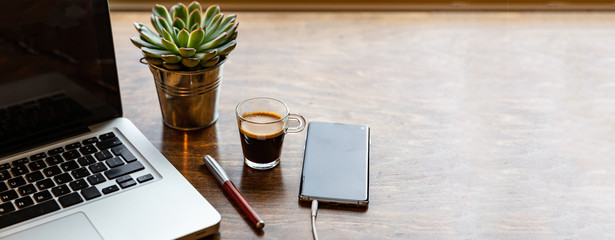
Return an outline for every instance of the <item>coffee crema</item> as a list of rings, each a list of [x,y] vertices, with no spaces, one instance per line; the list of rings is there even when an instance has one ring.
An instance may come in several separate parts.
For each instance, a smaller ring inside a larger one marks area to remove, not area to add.
[[[242,118],[248,121],[241,120],[239,127],[243,153],[245,158],[254,163],[270,163],[279,159],[281,155],[282,144],[284,137],[284,121],[282,121],[282,117],[276,113],[264,111],[259,111],[255,112],[242,114]]]
[[[284,123],[281,116],[275,113],[266,111],[255,111],[257,112],[243,113],[242,118],[248,121],[241,121],[240,127],[240,131],[244,134],[252,138],[260,139],[264,139],[273,138],[278,136],[284,132]]]

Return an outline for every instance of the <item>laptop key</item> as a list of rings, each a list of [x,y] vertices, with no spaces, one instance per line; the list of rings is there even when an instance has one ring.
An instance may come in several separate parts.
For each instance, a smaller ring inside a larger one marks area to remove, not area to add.
[[[83,167],[78,169],[77,169],[71,172],[71,176],[72,175],[74,179],[78,179],[83,178],[90,175],[90,172],[86,169],[88,168]]]
[[[111,185],[111,186],[103,188],[102,191],[104,194],[108,194],[119,190],[119,187],[116,185]]]
[[[77,180],[76,180],[70,183],[69,184],[69,185],[73,191],[77,191],[81,189],[85,188],[89,186],[86,181],[87,180],[81,179]]]
[[[113,179],[124,175],[133,173],[134,172],[139,171],[144,169],[144,167],[140,162],[136,161],[131,163],[124,165],[105,171],[105,175],[106,175],[108,179]]]
[[[6,183],[2,181],[1,183],[0,181],[0,192],[3,192],[9,189]]]
[[[0,215],[2,215],[11,212],[15,210],[15,208],[11,202],[6,202],[8,203],[1,204],[0,207]]]
[[[72,150],[78,148],[82,146],[80,142],[74,142],[76,143],[72,143],[65,146],[66,150]]]
[[[62,169],[66,172],[79,168],[79,164],[76,161],[72,160],[73,161],[70,161],[63,163],[60,165],[61,169]]]
[[[47,152],[50,156],[58,154],[64,152],[64,148],[60,147],[52,149]]]
[[[28,162],[28,159],[26,158],[22,158],[17,160],[12,161],[12,165],[15,166],[23,165],[24,164]]]
[[[62,185],[52,188],[52,193],[57,197],[67,194],[71,191],[70,190],[67,185]]]
[[[44,190],[55,186],[55,183],[50,179],[45,179],[38,182],[36,182],[36,185],[39,190]]]
[[[33,184],[29,184],[18,188],[18,191],[21,196],[25,196],[33,193],[36,192],[36,188]]]
[[[113,132],[109,132],[104,134],[103,134],[98,137],[102,140],[107,139],[108,139],[116,136],[115,135]]]
[[[133,179],[128,179],[130,180],[120,183],[120,185],[123,189],[126,188],[133,186],[137,184]]]
[[[18,198],[18,195],[16,191],[14,190],[10,190],[8,191],[7,191],[0,193],[0,200],[1,198],[3,202],[5,202]]]
[[[34,202],[30,196],[26,196],[15,200],[15,205],[19,208],[24,208],[30,206],[34,204]]]
[[[48,190],[44,190],[44,191],[36,193],[33,195],[34,201],[35,199],[38,203],[54,198]]]
[[[75,159],[82,156],[81,155],[77,150],[70,150],[72,151],[68,151],[62,154],[63,157],[66,161]]]
[[[137,181],[140,183],[146,182],[152,180],[153,178],[152,174],[147,174],[142,176],[141,176],[137,178]]]
[[[110,168],[114,168],[122,165],[125,163],[119,157],[115,157],[110,159],[109,158],[106,162],[107,164]]]
[[[6,164],[1,164],[0,166],[0,170],[6,170],[11,168],[9,167],[11,167],[9,163],[4,163]]]
[[[54,155],[56,156],[52,156],[45,159],[47,160],[45,160],[49,166],[59,164],[65,161],[63,159],[61,156],[62,155]]]
[[[102,150],[117,146],[122,144],[122,142],[116,137],[111,137],[113,138],[106,139],[101,141],[96,144],[98,148]]]
[[[99,160],[97,161],[102,161],[110,158],[114,156],[108,151],[110,150],[103,150],[93,155]]]
[[[45,214],[56,211],[60,209],[60,207],[55,200],[50,200],[39,204],[28,207],[18,211],[11,212],[7,214],[0,216],[0,228],[2,228],[22,222]]]
[[[30,172],[26,166],[24,165],[18,165],[20,166],[16,166],[12,168],[11,167],[11,172],[13,175],[14,176],[18,176],[23,175]]]
[[[37,160],[42,159],[48,156],[43,152],[39,153],[38,153],[34,155],[30,156],[30,160],[34,161]]]
[[[132,162],[137,160],[135,156],[123,145],[121,145],[113,148],[112,147],[112,152],[117,156],[122,156],[125,160],[127,162]]]
[[[86,200],[89,200],[102,196],[102,195],[95,186],[92,186],[81,190],[81,193]]]
[[[60,197],[58,200],[60,203],[64,208],[69,207],[76,204],[80,203],[84,201],[79,194],[80,193],[74,192],[67,195]]]
[[[104,171],[108,169],[104,163],[103,162],[100,162],[93,164],[89,166],[89,168],[92,173],[96,173]]]
[[[6,171],[0,171],[0,181],[3,181],[8,179],[12,177],[11,176],[8,171],[4,170]]]
[[[43,172],[47,177],[51,177],[61,173],[62,172],[60,168],[57,166],[52,166],[43,170]]]
[[[98,138],[94,137],[90,138],[89,138],[82,141],[82,144],[85,145],[93,144],[97,142],[98,142]]]
[[[87,155],[89,156],[86,156],[78,158],[78,163],[82,166],[86,166],[95,163],[96,161],[91,155]]]
[[[44,178],[43,174],[39,171],[37,171],[25,175],[28,182],[32,183],[43,179]]]
[[[21,176],[20,176],[10,179],[7,181],[10,187],[12,188],[16,188],[20,186],[25,185],[26,183],[25,179]]]
[[[82,155],[86,155],[94,153],[98,151],[95,146],[91,145],[86,145],[86,146],[79,148],[79,152],[80,151]]]
[[[73,180],[73,178],[67,173],[63,173],[56,176],[54,179],[57,184],[62,184],[67,183]]]
[[[29,168],[33,171],[39,170],[47,167],[47,166],[43,160],[36,160],[38,161],[30,162],[28,165]]]
[[[121,177],[120,177],[116,179],[116,181],[118,184],[126,181],[132,180],[132,177],[130,175],[126,175]]]
[[[88,182],[92,185],[95,185],[106,181],[105,177],[100,173],[97,173],[97,174],[87,177]]]

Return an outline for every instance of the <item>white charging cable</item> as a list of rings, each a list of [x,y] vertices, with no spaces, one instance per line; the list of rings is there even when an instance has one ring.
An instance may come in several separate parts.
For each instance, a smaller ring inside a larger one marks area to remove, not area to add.
[[[311,209],[311,219],[312,231],[314,240],[319,240],[316,228],[316,219],[318,208],[318,202],[317,200],[313,200],[312,202]]]

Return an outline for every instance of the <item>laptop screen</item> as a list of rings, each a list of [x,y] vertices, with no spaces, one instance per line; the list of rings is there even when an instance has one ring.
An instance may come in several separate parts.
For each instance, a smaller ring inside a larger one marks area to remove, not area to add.
[[[120,116],[122,112],[108,9],[106,0],[0,0],[0,70],[0,156],[40,144],[46,143],[79,131],[87,131],[87,126],[99,122]]]

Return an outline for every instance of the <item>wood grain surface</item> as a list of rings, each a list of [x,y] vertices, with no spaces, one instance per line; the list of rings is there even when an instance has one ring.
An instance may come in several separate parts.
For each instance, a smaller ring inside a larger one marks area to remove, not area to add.
[[[371,128],[372,138],[370,168],[370,205],[366,211],[342,209],[320,209],[317,224],[321,239],[609,239],[615,236],[615,38],[615,14],[579,12],[555,13],[527,12],[452,12],[331,13],[239,12],[239,45],[225,64],[219,104],[219,120],[212,126],[201,131],[181,132],[163,126],[153,80],[148,68],[137,61],[142,55],[127,39],[136,34],[132,21],[149,22],[149,12],[111,12],[125,116],[133,121],[167,158],[223,216],[219,233],[207,239],[311,239],[309,207],[301,206],[297,200],[306,132],[286,136],[281,165],[270,171],[258,171],[244,167],[234,112],[235,105],[244,99],[257,96],[273,97],[286,101],[292,112],[302,114],[307,120],[368,124]],[[202,162],[205,153],[215,157],[255,209],[267,223],[263,232],[254,232]]]

